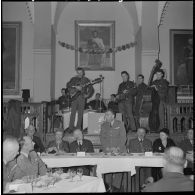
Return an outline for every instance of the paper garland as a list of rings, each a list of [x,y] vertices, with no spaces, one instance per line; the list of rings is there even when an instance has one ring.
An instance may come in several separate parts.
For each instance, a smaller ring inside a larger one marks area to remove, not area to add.
[[[120,51],[124,50],[129,49],[132,47],[134,47],[137,43],[138,42],[131,43],[133,42],[129,43],[125,44],[126,45],[119,46],[115,48],[109,48],[105,50],[95,49],[97,50],[92,49],[88,49],[80,47],[79,48],[75,48],[75,46],[69,44],[64,42],[58,41],[59,45],[61,45],[61,46],[66,48],[67,49],[78,51],[82,53],[94,54],[98,54],[111,53]]]

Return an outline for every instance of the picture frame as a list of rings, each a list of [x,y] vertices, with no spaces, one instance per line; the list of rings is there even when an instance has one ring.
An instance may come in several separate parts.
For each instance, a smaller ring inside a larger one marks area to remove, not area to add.
[[[183,29],[171,29],[170,32],[170,80],[172,85],[176,85],[180,86],[185,85],[193,85],[193,30]]]
[[[111,70],[109,71],[115,70],[115,52],[102,52],[106,50],[106,49],[115,48],[115,21],[94,21],[76,20],[75,23],[75,49],[75,63],[75,68],[80,67],[81,67],[85,70]],[[100,51],[100,53],[99,53],[87,52],[90,51]],[[81,49],[82,47],[82,52],[78,51],[80,47]]]
[[[3,95],[20,95],[21,93],[21,48],[22,42],[21,44],[22,28],[22,23],[20,22],[3,22],[3,28],[2,53],[2,59],[3,67]]]

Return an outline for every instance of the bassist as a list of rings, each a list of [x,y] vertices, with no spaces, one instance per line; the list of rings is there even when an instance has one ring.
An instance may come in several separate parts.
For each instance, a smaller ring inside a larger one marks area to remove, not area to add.
[[[116,97],[118,102],[119,112],[122,113],[123,117],[123,120],[126,127],[126,131],[134,131],[136,130],[135,121],[133,114],[133,110],[134,98],[137,92],[137,88],[136,88],[134,83],[133,82],[129,80],[129,75],[126,71],[122,71],[121,74],[123,81],[119,86],[118,89],[118,93]]]
[[[74,89],[82,93],[75,99],[72,101],[71,106],[71,111],[69,127],[69,133],[73,132],[76,113],[78,110],[78,119],[76,128],[77,128],[81,129],[82,122],[84,109],[86,101],[86,99],[90,98],[93,94],[94,93],[94,89],[92,85],[88,85],[88,86],[83,88],[81,85],[83,85],[86,83],[90,82],[90,81],[86,76],[85,78],[85,73],[84,69],[79,67],[76,71],[77,73],[77,75],[71,78],[69,82],[67,84],[67,88],[70,89],[73,85],[74,87]]]

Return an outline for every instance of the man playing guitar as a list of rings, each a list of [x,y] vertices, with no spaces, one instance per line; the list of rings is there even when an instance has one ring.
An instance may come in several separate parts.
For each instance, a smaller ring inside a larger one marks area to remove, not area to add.
[[[94,89],[92,85],[87,85],[86,87],[82,87],[82,86],[91,81],[86,77],[85,76],[84,77],[85,73],[84,69],[79,67],[76,71],[77,73],[77,75],[71,78],[69,82],[67,83],[67,87],[70,91],[73,90],[80,92],[80,94],[72,101],[71,106],[71,113],[70,117],[69,130],[68,130],[71,134],[72,130],[73,132],[76,113],[78,110],[78,119],[76,128],[82,129],[81,128],[82,122],[84,109],[85,105],[86,99],[91,97],[93,95],[94,91]]]
[[[122,71],[121,74],[123,81],[119,86],[118,89],[118,93],[116,97],[118,101],[119,112],[122,113],[123,117],[123,120],[126,127],[126,131],[135,131],[136,129],[135,122],[133,114],[133,110],[134,96],[136,95],[137,91],[137,89],[132,81],[129,81],[129,75],[126,71]]]

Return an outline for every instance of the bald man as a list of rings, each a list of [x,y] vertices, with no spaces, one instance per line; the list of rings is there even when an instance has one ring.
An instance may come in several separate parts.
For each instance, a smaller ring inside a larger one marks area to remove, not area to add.
[[[41,153],[45,152],[45,148],[41,140],[38,136],[35,136],[35,127],[33,125],[29,125],[27,129],[25,129],[25,131],[26,135],[30,137],[35,144],[34,143],[34,148],[35,152],[39,152]]]
[[[189,178],[185,176],[184,177],[183,170],[186,165],[187,165],[184,151],[178,147],[172,146],[174,147],[170,147],[165,151],[164,156],[163,178],[156,182],[148,185],[144,190],[144,192],[161,192],[180,191],[193,191],[194,187],[193,181]]]
[[[11,181],[10,177],[11,173],[15,168],[15,166],[11,167],[13,168],[11,169],[8,168],[8,163],[14,160],[16,156],[18,153],[19,148],[19,144],[15,137],[8,137],[10,138],[6,138],[3,143],[3,190],[5,190],[6,183]]]
[[[46,174],[47,170],[46,166],[34,150],[34,143],[29,136],[24,136],[20,141],[21,149],[20,154],[17,158],[17,166],[11,180],[20,179],[25,176],[34,175],[41,175],[41,176]]]

